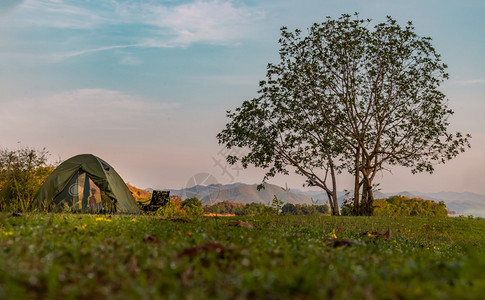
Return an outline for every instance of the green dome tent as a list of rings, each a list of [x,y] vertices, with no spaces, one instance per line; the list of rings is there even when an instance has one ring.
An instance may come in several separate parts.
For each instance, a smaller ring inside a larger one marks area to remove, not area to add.
[[[102,212],[135,213],[139,213],[140,211],[130,191],[122,179],[114,169],[107,163],[103,160],[91,154],[83,154],[72,157],[60,164],[48,177],[40,189],[32,204],[32,208],[47,211],[57,211],[90,212],[98,213]]]

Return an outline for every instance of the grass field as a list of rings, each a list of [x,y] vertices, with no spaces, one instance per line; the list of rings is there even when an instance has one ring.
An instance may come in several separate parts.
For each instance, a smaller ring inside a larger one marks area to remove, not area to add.
[[[159,298],[188,299],[213,298],[240,299],[307,299],[311,298],[364,299],[482,299],[485,289],[485,220],[461,218],[315,217],[297,217],[279,216],[236,218],[201,217],[190,219],[166,219],[144,216],[106,216],[59,214],[14,216],[5,214],[0,216],[0,299],[45,298],[67,299],[74,298],[155,299]],[[389,231],[389,235],[379,235]]]

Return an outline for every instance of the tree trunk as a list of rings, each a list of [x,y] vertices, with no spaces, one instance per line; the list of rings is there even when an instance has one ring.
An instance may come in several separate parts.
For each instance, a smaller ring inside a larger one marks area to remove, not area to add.
[[[335,189],[333,192],[333,195],[335,203],[335,214],[333,215],[340,216],[339,206],[338,201],[337,193]]]
[[[331,214],[331,215],[335,215],[335,205],[332,193],[328,192],[327,193],[328,201],[330,206]]]
[[[359,205],[360,177],[360,171],[359,167],[360,155],[360,147],[356,147],[355,167],[354,165],[355,171],[354,191],[354,199],[353,208],[354,212],[358,210]]]
[[[330,205],[331,213],[334,216],[339,216],[340,214],[339,210],[337,194],[335,190],[331,192],[327,192],[328,200]]]
[[[370,216],[372,213],[372,206],[374,198],[373,197],[372,184],[367,176],[364,173],[363,189],[362,194],[362,198],[358,211],[358,215],[366,216]]]
[[[338,216],[340,215],[339,210],[338,199],[337,194],[336,177],[334,167],[332,162],[331,161],[330,167],[332,182],[332,196],[334,203],[334,212],[332,212],[333,215]]]

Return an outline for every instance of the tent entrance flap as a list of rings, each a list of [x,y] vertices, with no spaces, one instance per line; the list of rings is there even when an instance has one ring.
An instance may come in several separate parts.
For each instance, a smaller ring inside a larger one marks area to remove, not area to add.
[[[81,170],[79,170],[72,178],[64,190],[60,194],[55,197],[54,201],[62,205],[66,209],[73,211],[87,211],[98,212],[102,211],[104,206],[103,203],[103,198],[110,198],[108,197],[102,197],[101,189],[96,185],[86,173]]]

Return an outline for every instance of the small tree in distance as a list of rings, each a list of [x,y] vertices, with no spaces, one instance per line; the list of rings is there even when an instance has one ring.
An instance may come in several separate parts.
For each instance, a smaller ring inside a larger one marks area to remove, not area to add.
[[[20,146],[17,150],[1,149],[0,152],[0,209],[4,209],[21,211],[25,211],[29,206],[35,195],[49,174],[53,171],[54,166],[47,163],[49,153],[45,148],[40,150],[33,148]]]
[[[218,134],[219,143],[229,148],[238,147],[249,149],[249,153],[241,157],[235,156],[228,157],[228,162],[233,164],[240,160],[244,168],[251,164],[267,170],[263,182],[279,173],[288,174],[290,169],[305,177],[307,186],[319,186],[327,193],[332,213],[338,215],[336,174],[346,170],[355,177],[351,211],[353,215],[371,215],[372,211],[374,178],[378,173],[396,165],[410,168],[412,172],[434,172],[434,164],[443,163],[470,148],[469,134],[449,133],[449,118],[453,113],[444,94],[439,90],[440,85],[448,76],[445,65],[431,44],[431,38],[417,36],[410,21],[404,28],[389,16],[385,22],[370,26],[371,20],[362,20],[356,13],[353,18],[349,15],[343,15],[337,19],[328,18],[324,23],[312,25],[305,37],[299,29],[292,32],[283,27],[281,31],[280,64],[268,64],[267,79],[260,82],[259,97],[246,101],[233,112],[226,114],[231,120],[223,131]]]
[[[279,199],[278,199],[276,195],[274,195],[274,199],[273,197],[271,204],[271,208],[273,209],[274,213],[279,214],[281,213],[281,209],[284,203],[284,202]]]

